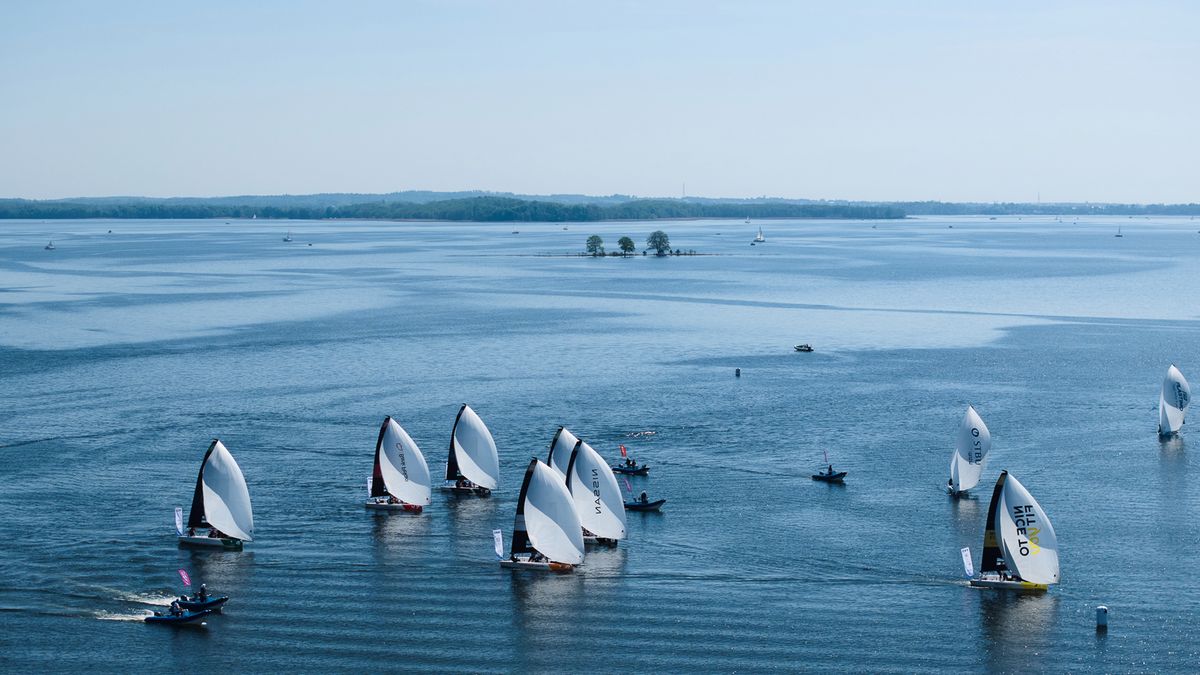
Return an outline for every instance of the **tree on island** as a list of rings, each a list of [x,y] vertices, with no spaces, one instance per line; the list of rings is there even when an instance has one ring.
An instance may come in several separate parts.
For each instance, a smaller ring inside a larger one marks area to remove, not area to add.
[[[658,257],[669,255],[671,248],[668,236],[663,230],[656,230],[649,235],[646,241],[647,248],[655,250]]]
[[[604,250],[603,241],[601,237],[597,235],[591,235],[586,242],[586,249],[588,253],[594,256],[604,256]]]
[[[618,242],[618,246],[623,254],[627,255],[635,251],[636,247],[635,243],[629,236],[622,236]]]

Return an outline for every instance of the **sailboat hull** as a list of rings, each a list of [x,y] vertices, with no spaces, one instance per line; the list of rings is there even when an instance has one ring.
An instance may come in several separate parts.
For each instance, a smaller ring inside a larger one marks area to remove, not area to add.
[[[972,587],[1029,592],[1043,592],[1048,590],[1049,586],[1045,584],[1038,584],[1030,582],[1013,580],[971,579],[970,584]]]
[[[584,535],[584,541],[585,545],[595,546],[618,547],[618,539],[605,538],[589,535]]]
[[[509,569],[562,573],[568,573],[574,571],[574,565],[563,563],[545,561],[541,562],[535,562],[524,559],[519,559],[515,561],[511,560],[500,560],[500,568]]]
[[[368,501],[363,505],[366,509],[374,511],[395,512],[404,512],[418,514],[423,513],[423,506],[416,504],[394,503],[377,503],[372,501]]]
[[[180,536],[178,539],[178,544],[180,548],[200,548],[211,549],[234,550],[239,551],[243,549],[243,541],[238,539],[201,536]]]
[[[459,487],[452,482],[448,482],[439,487],[442,491],[462,495],[467,495],[490,496],[491,490],[479,486],[471,487]]]

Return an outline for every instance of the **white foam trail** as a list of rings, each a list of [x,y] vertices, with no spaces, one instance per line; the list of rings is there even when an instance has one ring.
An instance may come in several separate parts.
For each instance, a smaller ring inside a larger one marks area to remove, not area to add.
[[[99,611],[94,614],[94,617],[100,620],[113,621],[130,621],[143,622],[146,616],[152,615],[152,612],[147,610],[140,614],[125,614],[103,611]]]

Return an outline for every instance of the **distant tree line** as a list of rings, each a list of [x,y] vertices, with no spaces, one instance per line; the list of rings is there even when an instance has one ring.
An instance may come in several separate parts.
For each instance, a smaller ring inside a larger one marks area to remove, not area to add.
[[[581,222],[624,219],[639,220],[666,218],[796,218],[895,219],[905,217],[904,210],[892,206],[767,203],[750,204],[698,203],[679,200],[637,200],[615,204],[571,204],[486,196],[421,203],[382,201],[340,206],[278,206],[153,202],[144,203],[76,202],[63,200],[47,201],[12,199],[0,200],[0,219],[73,219],[96,218],[131,219],[263,218],[276,219],[415,219],[494,222]]]

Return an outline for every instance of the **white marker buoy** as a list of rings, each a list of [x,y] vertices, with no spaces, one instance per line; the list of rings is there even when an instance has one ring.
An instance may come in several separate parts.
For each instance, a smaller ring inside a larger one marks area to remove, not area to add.
[[[1101,605],[1096,607],[1096,630],[1099,632],[1106,631],[1108,626],[1108,607]]]

